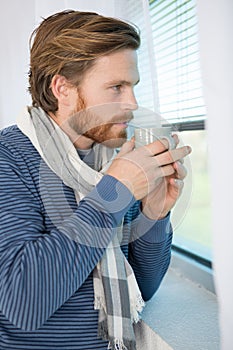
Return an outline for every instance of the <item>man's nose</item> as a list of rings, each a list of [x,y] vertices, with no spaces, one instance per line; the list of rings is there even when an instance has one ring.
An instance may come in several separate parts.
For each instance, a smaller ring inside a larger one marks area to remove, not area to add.
[[[138,109],[138,105],[135,95],[133,91],[132,91],[128,93],[126,97],[125,95],[124,101],[122,103],[122,109],[124,109],[126,111],[133,111]]]

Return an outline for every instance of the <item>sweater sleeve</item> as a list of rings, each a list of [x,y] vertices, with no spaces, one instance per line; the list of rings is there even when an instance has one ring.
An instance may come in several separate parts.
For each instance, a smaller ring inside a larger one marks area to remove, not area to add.
[[[144,300],[147,301],[152,297],[159,287],[166,272],[169,266],[171,255],[172,234],[173,234],[169,215],[163,219],[156,221],[151,220],[147,218],[141,213],[137,219],[134,222],[132,226],[132,234],[133,238],[129,248],[129,260],[134,272],[140,289]]]
[[[135,201],[125,187],[109,176],[104,176],[94,190],[80,202],[76,210],[57,225],[48,230],[44,223],[45,217],[37,198],[33,185],[21,170],[13,156],[7,149],[1,146],[0,153],[0,309],[8,320],[17,327],[27,331],[34,330],[42,326],[46,320],[74,294],[87,278],[102,256],[115,231],[118,221],[122,219],[128,209]],[[123,208],[119,205],[119,209],[111,213],[112,202],[118,203],[117,198],[125,203]],[[80,241],[79,237],[88,237],[84,242]],[[114,186],[118,186],[116,191]]]

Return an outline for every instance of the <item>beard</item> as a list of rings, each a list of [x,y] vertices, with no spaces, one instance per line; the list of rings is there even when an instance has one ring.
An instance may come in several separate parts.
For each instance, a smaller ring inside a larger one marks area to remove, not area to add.
[[[121,146],[126,142],[127,138],[127,133],[125,129],[115,132],[113,131],[114,125],[112,124],[104,124],[106,125],[101,125],[93,128],[85,132],[83,135],[88,138],[98,143],[104,144],[106,146],[112,148],[117,148]]]
[[[126,123],[133,119],[133,115],[131,111],[126,112],[121,110],[119,103],[114,103],[95,106],[93,107],[85,108],[85,103],[83,98],[79,98],[77,110],[68,118],[68,124],[74,133],[77,140],[79,136],[83,136],[93,141],[94,142],[103,144],[108,147],[113,148],[117,148],[122,146],[126,142],[127,138]]]

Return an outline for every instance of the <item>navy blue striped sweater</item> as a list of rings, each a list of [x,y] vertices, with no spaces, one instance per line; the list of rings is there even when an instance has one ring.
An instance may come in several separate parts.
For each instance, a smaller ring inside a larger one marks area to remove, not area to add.
[[[101,258],[114,233],[114,228],[124,217],[124,238],[122,244],[122,249],[134,270],[140,289],[145,300],[150,299],[159,286],[169,265],[172,234],[169,217],[157,222],[145,218],[139,211],[139,203],[135,201],[128,189],[111,176],[105,175],[94,190],[77,205],[73,190],[65,185],[44,163],[40,156],[27,137],[14,125],[1,131],[0,136],[0,349],[62,350],[107,350],[107,343],[97,336],[98,313],[93,308],[94,298],[92,272],[97,263]]]

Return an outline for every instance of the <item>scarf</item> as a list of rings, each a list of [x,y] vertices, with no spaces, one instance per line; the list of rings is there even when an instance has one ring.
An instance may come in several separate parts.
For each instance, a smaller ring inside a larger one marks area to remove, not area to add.
[[[144,305],[132,268],[125,257],[120,247],[123,225],[121,224],[117,229],[101,260],[97,265],[93,272],[94,298],[94,309],[99,310],[98,327],[98,334],[105,340],[109,341],[108,349],[121,350],[136,350],[136,344],[133,324],[138,322],[140,318],[140,313]],[[68,186],[74,190],[77,203],[94,188],[99,181],[100,181],[115,155],[113,150],[100,144],[94,145],[94,169],[91,168],[81,160],[76,149],[67,135],[41,108],[31,107],[19,117],[17,124],[19,128],[30,140],[50,169]]]

